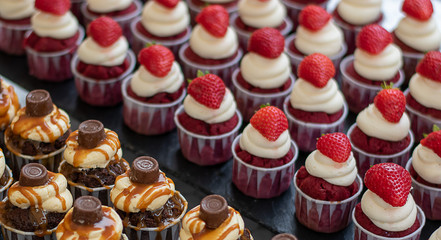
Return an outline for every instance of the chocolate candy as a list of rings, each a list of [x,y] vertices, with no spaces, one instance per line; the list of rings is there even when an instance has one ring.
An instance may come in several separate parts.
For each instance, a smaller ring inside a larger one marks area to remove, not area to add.
[[[38,163],[30,163],[21,168],[21,172],[19,178],[19,185],[24,186],[31,187],[44,185],[45,184],[49,181],[47,169],[42,165]]]
[[[227,201],[223,197],[219,195],[209,195],[202,199],[200,206],[200,217],[206,224],[206,228],[214,229],[220,226],[228,217],[229,212],[228,207]]]
[[[148,156],[142,156],[135,159],[131,168],[130,173],[130,180],[133,182],[144,184],[152,184],[158,181],[159,175],[159,165],[157,161],[153,158]]]
[[[297,239],[294,235],[286,233],[282,233],[284,234],[279,234],[273,237],[271,240],[297,240]]]
[[[53,105],[51,97],[49,93],[45,90],[41,89],[30,91],[26,97],[26,113],[28,116],[35,117],[39,117],[47,115],[53,111]]]
[[[83,122],[79,125],[78,134],[78,141],[80,146],[84,147],[89,149],[94,148],[103,140],[107,137],[106,136],[103,125],[100,121],[96,120],[88,120]]]
[[[91,196],[82,196],[75,200],[72,215],[72,221],[78,224],[83,225],[91,225],[100,221],[103,217],[102,206],[100,201],[98,198]]]

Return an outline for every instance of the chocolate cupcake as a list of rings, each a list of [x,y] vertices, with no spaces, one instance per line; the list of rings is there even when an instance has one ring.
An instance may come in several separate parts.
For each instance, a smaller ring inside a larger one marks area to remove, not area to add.
[[[43,165],[36,163],[31,163],[24,166],[21,170],[19,181],[13,184],[8,191],[8,198],[5,198],[0,204],[0,220],[3,236],[6,240],[13,239],[29,240],[40,239],[51,240],[56,238],[53,232],[66,213],[72,206],[73,199],[71,194],[67,188],[67,182],[65,177],[61,174],[48,171]]]
[[[5,157],[3,153],[2,149],[0,149],[0,200],[2,200],[5,196],[6,198],[7,190],[12,183],[13,181],[13,177],[12,172],[5,162]]]
[[[66,112],[63,111],[53,104],[49,93],[45,90],[41,89],[30,91],[26,97],[26,106],[20,109],[5,132],[4,138],[6,147],[11,153],[11,166],[14,176],[18,177],[21,169],[25,164],[32,163],[39,163],[43,165],[50,171],[56,171],[61,160],[63,151],[65,147],[65,141],[71,132],[70,127],[70,119]]]
[[[162,239],[175,240],[179,239],[179,230],[181,226],[180,221],[184,215],[187,209],[187,201],[179,192],[175,191],[175,186],[172,180],[166,177],[165,173],[159,170],[158,162],[154,159],[146,156],[136,158],[130,170],[118,177],[113,188],[110,193],[111,199],[118,213],[122,217],[127,236],[132,240],[157,239]]]
[[[109,196],[110,190],[113,186],[117,177],[125,172],[129,169],[129,165],[122,157],[122,152],[120,143],[118,136],[115,132],[105,128],[101,122],[96,120],[88,120],[81,123],[78,130],[71,133],[66,141],[66,148],[64,152],[64,156],[59,168],[59,172],[63,174],[68,180],[69,186],[75,199],[81,196],[88,195],[99,198],[102,203],[106,205],[111,205]]]

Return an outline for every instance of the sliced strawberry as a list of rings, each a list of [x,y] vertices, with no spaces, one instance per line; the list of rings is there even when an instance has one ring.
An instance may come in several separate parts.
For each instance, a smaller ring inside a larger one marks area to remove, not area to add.
[[[35,8],[43,12],[50,13],[56,15],[63,15],[70,10],[71,4],[70,0],[36,0],[35,3]]]
[[[340,163],[346,162],[350,156],[352,148],[351,149],[351,144],[348,137],[344,133],[340,133],[336,132],[338,133],[333,133],[324,135],[317,140],[317,150],[321,152],[324,155],[330,158],[334,161]]]
[[[425,146],[425,147],[429,148],[435,152],[440,158],[441,156],[441,131],[439,130],[431,133],[426,137],[420,141],[421,145]]]
[[[416,72],[425,77],[437,82],[441,82],[441,52],[437,51],[429,51],[419,63],[416,68]]]
[[[219,5],[211,5],[204,8],[196,17],[196,22],[202,25],[204,28],[206,30],[214,36],[219,38],[225,36],[229,25],[229,15],[226,9]]]
[[[260,29],[253,32],[249,40],[248,45],[248,51],[256,53],[264,57],[273,59],[279,57],[283,53],[285,45],[285,40],[282,34],[278,30],[273,28],[266,27]]]
[[[317,5],[308,5],[300,12],[299,17],[299,24],[304,27],[311,31],[316,31],[320,30],[329,22],[332,17],[326,10],[321,7]]]
[[[177,4],[178,4],[180,0],[154,0],[158,3],[162,5],[167,8],[175,8]]]
[[[431,2],[431,0],[405,0],[402,7],[402,11],[406,13],[407,15],[420,21],[427,21],[432,16],[433,12],[433,6]]]
[[[371,54],[375,55],[381,53],[387,46],[393,42],[392,35],[385,29],[379,25],[375,24],[372,24],[367,26],[363,27],[359,34],[357,35],[356,42],[357,47]]]
[[[366,172],[364,180],[367,188],[376,194],[386,202],[395,207],[399,207],[404,206],[407,201],[411,188],[411,177],[409,172],[405,169],[399,165],[394,163],[383,163],[374,165]]]
[[[319,88],[325,87],[330,79],[334,77],[335,73],[335,68],[332,61],[326,56],[322,54],[318,53],[314,53],[304,58],[300,64],[298,68],[298,76],[303,79],[309,82],[315,86]]]
[[[405,111],[406,99],[402,91],[398,89],[394,88],[387,88],[382,90],[378,93],[374,99],[374,103],[377,108],[385,119],[390,122],[395,123],[399,122],[401,118]]]
[[[149,72],[155,76],[160,77],[165,77],[170,71],[172,67],[173,63],[175,59],[173,53],[167,48],[161,45],[153,45],[146,48],[142,49],[138,55],[138,60]]]
[[[287,119],[285,115],[281,110],[276,107],[272,106],[267,106],[262,108],[255,113],[250,120],[250,124],[263,136],[270,141],[276,141],[282,133],[288,129],[288,123]]]
[[[188,87],[188,94],[192,96],[195,100],[201,104],[213,109],[218,109],[220,106],[224,97],[226,91],[224,83],[221,78],[216,75],[212,74],[206,74],[206,75],[196,78],[192,80]]]
[[[93,38],[95,42],[97,42],[100,46],[104,47],[108,47],[115,43],[122,35],[122,30],[118,23],[109,17],[99,17],[90,23],[88,27],[87,34]]]

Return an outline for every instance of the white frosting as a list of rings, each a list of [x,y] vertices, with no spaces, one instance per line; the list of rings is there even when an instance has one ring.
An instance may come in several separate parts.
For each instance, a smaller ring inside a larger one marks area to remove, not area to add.
[[[2,150],[0,148],[0,177],[3,176],[5,169],[6,165],[5,162],[5,158]]]
[[[276,141],[270,141],[266,138],[259,132],[250,124],[248,124],[243,131],[239,143],[241,149],[246,151],[252,155],[257,156],[262,158],[277,159],[282,157],[286,155],[289,151],[291,147],[291,139],[288,130],[285,130],[279,137]]]
[[[441,240],[441,227],[439,228],[434,232],[432,234],[429,239],[430,240]]]
[[[417,214],[417,210],[416,205],[413,198],[411,194],[408,195],[408,198],[404,206],[400,207],[394,207],[385,201],[372,191],[368,190],[364,193],[361,202],[361,207],[364,214],[378,227],[387,231],[403,231],[411,227],[414,223],[416,219]]]
[[[374,104],[370,104],[370,105],[359,113],[356,120],[357,125],[366,135],[384,140],[391,141],[400,141],[404,139],[409,133],[410,125],[410,121],[406,112],[403,114],[399,122],[397,123],[390,122],[385,119],[382,114],[377,108]]]
[[[107,13],[115,11],[123,10],[127,8],[132,4],[133,0],[87,0],[87,4],[88,8],[89,9],[94,12],[103,13]]]
[[[305,55],[309,55],[315,53],[320,53],[330,57],[337,55],[341,50],[344,39],[342,30],[336,26],[333,20],[330,20],[323,28],[317,31],[311,31],[301,25],[297,28],[296,33],[296,37],[294,43],[296,48]]]
[[[104,66],[117,66],[122,64],[126,58],[129,46],[127,40],[123,35],[114,43],[108,47],[103,47],[94,41],[92,37],[87,37],[81,44],[78,49],[77,53],[80,60],[88,64]]]
[[[60,16],[40,11],[36,11],[36,12],[31,18],[31,23],[33,31],[40,37],[48,37],[56,39],[66,39],[74,36],[77,32],[79,28],[78,22],[75,16],[69,11],[63,15]]]
[[[15,20],[27,18],[31,16],[34,12],[35,11],[34,6],[34,4],[35,0],[0,0],[0,17],[6,19],[11,20]]]
[[[186,3],[183,1],[179,1],[177,5],[173,8],[168,8],[164,6],[153,0],[147,2],[144,7],[142,13],[142,17],[141,22],[144,28],[149,32],[156,36],[163,37],[167,37],[176,35],[184,31],[190,23],[190,19],[188,9]]]
[[[174,62],[170,71],[165,77],[159,77],[155,76],[148,71],[145,67],[141,65],[139,69],[135,72],[130,82],[131,88],[135,94],[141,97],[149,97],[153,96],[158,93],[163,92],[171,93],[175,92],[182,86],[184,79],[181,69],[178,63]]]
[[[240,70],[243,77],[247,82],[256,87],[267,89],[271,89],[280,87],[289,79],[291,71],[291,64],[289,59],[285,53],[282,53],[279,57],[274,59],[266,58],[255,53],[249,51],[243,58],[240,65]]]
[[[375,21],[380,18],[381,10],[382,0],[341,0],[337,7],[337,12],[345,21],[354,25],[366,25]]]
[[[410,93],[418,102],[426,107],[441,110],[441,101],[439,101],[441,94],[441,83],[430,79],[423,76],[417,73],[415,73],[412,77],[409,83],[409,87]]]
[[[441,40],[441,32],[433,16],[426,21],[420,21],[411,17],[407,16],[400,21],[397,27],[394,32],[397,37],[404,43],[408,46],[412,48],[422,52],[426,52],[432,50],[437,50],[440,48]]]
[[[266,1],[256,0],[240,0],[238,4],[238,10],[240,18],[246,25],[256,28],[270,27],[275,28],[281,25],[283,21],[286,16],[286,9],[282,2],[278,0],[270,0]]]
[[[346,162],[340,163],[334,161],[330,158],[321,153],[319,150],[315,150],[308,156],[305,162],[305,166],[309,174],[316,177],[321,178],[328,182],[328,183],[340,186],[350,186],[355,180],[357,175],[357,171],[355,159],[353,156],[352,151]]]
[[[415,170],[422,178],[428,182],[435,184],[441,184],[441,158],[431,149],[419,144],[413,152],[412,159],[412,165]]]
[[[187,95],[183,102],[184,110],[187,114],[193,118],[201,120],[209,124],[224,122],[230,119],[235,115],[236,108],[236,103],[234,97],[229,89],[226,89],[225,95],[223,99],[219,108],[217,109],[210,108],[196,101],[191,95]]]
[[[236,32],[230,27],[228,27],[226,34],[222,37],[219,38],[212,35],[207,31],[198,23],[193,29],[189,42],[191,49],[198,55],[203,58],[212,59],[222,59],[230,57],[234,55],[238,49],[238,40]]]
[[[403,63],[402,58],[402,53],[401,49],[394,44],[390,44],[380,53],[376,55],[371,54],[361,49],[357,48],[354,53],[354,67],[357,73],[363,77],[375,81],[383,81],[392,79],[397,74]]]
[[[19,101],[16,93],[13,87],[5,81],[1,80],[0,81],[0,82],[2,89],[0,92],[0,103],[1,101],[0,108],[0,129],[1,129],[5,130],[13,119],[20,107]]]

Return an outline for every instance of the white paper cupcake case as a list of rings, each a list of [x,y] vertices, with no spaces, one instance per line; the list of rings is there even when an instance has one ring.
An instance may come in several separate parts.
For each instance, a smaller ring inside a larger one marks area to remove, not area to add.
[[[15,55],[25,55],[25,50],[23,46],[23,41],[25,37],[26,32],[32,29],[30,25],[19,25],[7,23],[0,20],[0,50],[8,54]]]
[[[287,13],[288,17],[292,20],[294,27],[296,28],[298,24],[298,16],[302,9],[306,6],[305,4],[297,3],[293,1],[287,0],[283,0],[283,4],[285,5],[287,9]],[[328,1],[325,2],[318,5],[326,10],[327,8]]]
[[[6,165],[5,167],[5,171],[7,171],[9,175],[9,179],[7,183],[1,188],[0,189],[0,201],[7,197],[7,191],[8,189],[12,184],[14,180],[13,179],[13,174],[10,168]]]

